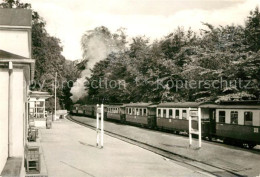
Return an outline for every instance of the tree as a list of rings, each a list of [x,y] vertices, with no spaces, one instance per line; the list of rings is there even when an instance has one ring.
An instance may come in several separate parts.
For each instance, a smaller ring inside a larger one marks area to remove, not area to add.
[[[260,49],[260,14],[259,9],[257,6],[254,11],[250,11],[250,17],[249,15],[246,21],[246,26],[245,31],[246,41],[249,46],[249,50],[256,52]]]

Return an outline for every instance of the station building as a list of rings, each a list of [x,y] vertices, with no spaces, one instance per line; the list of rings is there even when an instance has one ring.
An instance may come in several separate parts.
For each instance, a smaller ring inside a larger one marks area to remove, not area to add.
[[[24,152],[26,143],[28,123],[28,113],[29,83],[34,77],[35,60],[31,57],[31,30],[32,14],[31,10],[23,9],[0,9],[0,114],[1,112],[0,121],[0,176],[21,176],[25,173],[24,164]]]

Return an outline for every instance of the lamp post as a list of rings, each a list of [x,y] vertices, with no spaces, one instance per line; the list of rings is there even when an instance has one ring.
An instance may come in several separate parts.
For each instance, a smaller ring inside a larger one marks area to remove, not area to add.
[[[56,104],[57,99],[56,96],[56,89],[57,75],[57,71],[55,74],[55,112],[54,117],[55,115],[54,120],[56,120],[56,107],[57,109]]]

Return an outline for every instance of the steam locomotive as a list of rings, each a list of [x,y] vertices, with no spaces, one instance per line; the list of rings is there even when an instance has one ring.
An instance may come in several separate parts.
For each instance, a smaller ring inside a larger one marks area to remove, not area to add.
[[[206,102],[202,103],[192,102],[171,102],[155,104],[151,103],[140,103],[118,104],[104,105],[104,119],[117,121],[123,124],[130,124],[155,129],[171,131],[178,134],[188,132],[189,130],[189,117],[192,117],[192,129],[198,129],[198,114],[202,115],[201,116],[202,138],[210,140],[215,139],[220,139],[229,144],[243,146],[248,148],[252,148],[255,146],[260,144],[260,103],[255,101],[225,101],[227,102],[215,103],[210,103]],[[96,113],[96,105],[84,105],[74,104],[71,109],[71,114],[91,117],[95,117]]]

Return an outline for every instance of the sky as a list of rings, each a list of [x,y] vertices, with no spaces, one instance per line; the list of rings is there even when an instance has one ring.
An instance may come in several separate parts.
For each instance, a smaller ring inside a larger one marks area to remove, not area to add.
[[[203,28],[202,22],[207,22],[214,25],[225,25],[232,24],[244,25],[245,20],[251,10],[253,10],[257,5],[260,7],[260,0],[19,0],[23,2],[31,3],[33,9],[37,11],[45,20],[48,33],[59,38],[63,47],[63,55],[68,59],[73,60],[82,58],[82,54],[80,42],[82,35],[87,31],[99,26],[106,26],[111,32],[115,32],[120,27],[126,28],[129,41],[132,37],[145,35],[152,40],[159,39],[173,31],[180,25],[186,29],[191,28],[196,31]]]

